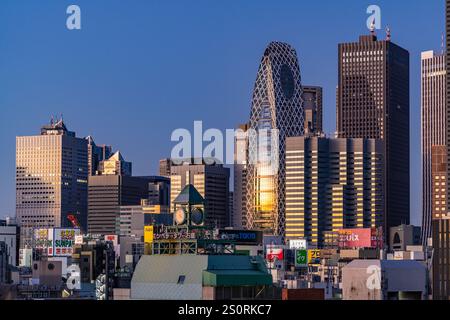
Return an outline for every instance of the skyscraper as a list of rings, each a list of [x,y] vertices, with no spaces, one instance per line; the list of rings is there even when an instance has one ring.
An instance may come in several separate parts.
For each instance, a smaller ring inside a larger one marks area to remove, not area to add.
[[[339,79],[337,97],[337,124],[338,136],[342,138],[363,138],[380,139],[384,141],[386,194],[385,209],[385,235],[391,227],[409,223],[410,193],[410,169],[409,108],[409,52],[392,42],[389,33],[386,40],[380,40],[373,34],[359,37],[359,42],[339,44]]]
[[[448,183],[448,179],[450,172],[450,166],[448,165],[450,157],[450,77],[448,76],[450,73],[450,0],[446,0],[446,62],[446,72],[447,72],[445,93],[446,109],[446,142],[445,146],[433,147],[432,169],[436,169],[433,173],[433,178],[440,178],[435,182],[444,183],[447,189],[446,196],[439,195],[446,203],[446,212],[440,214],[437,212],[433,212],[432,219],[432,234],[433,256],[433,300],[450,300],[450,219],[448,215],[450,211],[450,205],[448,200],[450,196],[450,188]],[[444,148],[447,150],[445,158],[440,157]],[[439,164],[440,161],[440,167],[433,164]],[[431,191],[437,191],[433,187]]]
[[[234,202],[233,207],[232,226],[239,229],[244,227],[246,224],[246,178],[247,166],[246,162],[247,158],[248,142],[247,129],[248,131],[248,124],[242,124],[244,125],[239,125],[235,135],[234,154],[234,189],[233,200]]]
[[[88,145],[88,159],[89,175],[94,175],[97,173],[99,164],[100,162],[109,158],[112,154],[112,147],[105,145],[96,145],[92,136],[86,137]]]
[[[381,140],[369,139],[331,139],[319,137],[293,137],[287,139],[286,158],[286,239],[295,239],[304,238],[314,246],[322,247],[325,242],[327,233],[337,233],[340,229],[351,228],[374,228],[382,226],[384,215],[384,165],[383,146]]]
[[[421,139],[422,161],[422,241],[425,246],[427,239],[431,237],[431,226],[433,211],[441,211],[442,206],[445,208],[443,213],[447,211],[445,197],[436,199],[432,189],[446,189],[445,181],[440,181],[441,172],[436,176],[439,181],[434,180],[432,174],[432,169],[433,147],[442,146],[445,148],[446,140],[446,68],[444,55],[437,55],[432,51],[422,52],[421,59],[421,117],[422,135]],[[441,190],[437,190],[439,194]],[[435,147],[435,154],[437,150]]]
[[[74,132],[69,132],[62,119],[55,122],[52,120],[50,124],[42,127],[40,135],[16,137],[16,214],[21,230],[21,248],[30,247],[33,228],[72,227],[67,215],[75,215],[83,230],[86,230],[87,222],[87,186],[89,169],[88,168],[88,152],[87,141],[82,138],[77,138]]]
[[[115,175],[105,175],[89,176],[88,206],[88,232],[92,234],[97,234],[106,235],[115,234],[116,230],[116,220],[119,214],[119,210],[121,206],[139,205],[142,199],[147,199],[149,192],[149,185],[151,179],[144,177],[135,177],[117,174]]]
[[[304,134],[304,114],[302,104],[302,93],[300,69],[296,52],[289,44],[278,42],[271,42],[265,50],[259,68],[253,92],[249,129],[257,134],[250,134],[248,143],[246,189],[246,227],[250,229],[258,229],[270,234],[284,236],[285,224],[285,147],[287,137],[298,136]],[[267,156],[272,157],[272,161],[259,161]],[[278,162],[275,167],[273,160]],[[266,134],[260,135],[261,131]]]
[[[304,113],[305,111],[305,117],[304,124],[305,132],[316,135],[323,133],[323,118],[322,93],[323,89],[321,87],[313,86],[303,86],[303,96],[302,94]]]
[[[231,225],[229,209],[229,189],[230,169],[224,167],[220,164],[206,164],[205,162],[198,164],[194,161],[188,160],[179,164],[172,164],[170,181],[171,185],[171,211],[174,212],[174,201],[186,185],[190,184],[194,186],[206,201],[205,209],[206,213],[206,224],[213,227],[223,228]]]

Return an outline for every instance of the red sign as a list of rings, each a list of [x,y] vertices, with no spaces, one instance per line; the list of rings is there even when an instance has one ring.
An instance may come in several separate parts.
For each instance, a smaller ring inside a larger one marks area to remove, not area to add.
[[[338,231],[338,239],[340,248],[372,248],[372,233],[370,227],[366,229],[343,229]]]
[[[284,252],[282,247],[276,246],[268,245],[266,251],[266,257],[267,261],[272,262],[275,260],[282,261],[284,258]]]

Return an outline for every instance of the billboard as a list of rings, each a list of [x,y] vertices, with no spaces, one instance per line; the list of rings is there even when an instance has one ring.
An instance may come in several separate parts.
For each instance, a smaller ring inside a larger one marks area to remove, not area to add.
[[[280,261],[284,260],[284,249],[282,246],[274,245],[267,245],[266,248],[266,257],[267,261],[272,262],[273,262],[276,260]]]
[[[321,262],[321,251],[319,250],[313,249],[315,250],[308,250],[308,264],[312,265],[316,264],[320,264]]]
[[[307,266],[308,262],[307,257],[308,259],[308,254],[307,250],[295,250],[295,266],[298,267],[303,267]]]
[[[234,241],[238,244],[243,245],[259,245],[263,243],[263,234],[261,231],[239,230],[230,230],[224,229],[219,231],[219,239],[223,240],[227,240]]]
[[[144,243],[152,243],[154,239],[154,227],[152,226],[145,226],[144,229]]]
[[[293,240],[289,240],[289,249],[307,249],[307,240],[303,239],[297,239]]]
[[[53,251],[54,256],[71,256],[73,252],[73,247],[75,243],[75,237],[80,234],[80,229],[70,228],[54,228],[54,242]]]
[[[44,228],[40,228],[38,229],[34,229],[34,248],[42,250],[43,253],[48,256],[53,256],[53,229]]]
[[[70,228],[50,228],[46,229],[43,228],[39,229],[34,229],[34,249],[41,249],[45,255],[50,256],[71,256],[72,254],[76,236],[80,235],[80,229]]]
[[[371,228],[361,228],[359,229],[343,229],[338,231],[338,242],[340,248],[368,248],[372,247],[371,232]]]

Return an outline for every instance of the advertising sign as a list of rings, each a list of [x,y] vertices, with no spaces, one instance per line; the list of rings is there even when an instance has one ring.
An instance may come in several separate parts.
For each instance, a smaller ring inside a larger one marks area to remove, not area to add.
[[[83,244],[83,236],[81,235],[76,235],[75,238],[75,244]]]
[[[282,246],[272,245],[267,245],[266,250],[266,257],[267,261],[272,262],[276,260],[281,261],[284,259],[284,249]]]
[[[320,250],[308,250],[308,264],[320,264],[321,254]]]
[[[105,235],[104,238],[105,241],[111,241],[115,247],[118,245],[118,236],[116,235]]]
[[[80,229],[70,228],[54,228],[54,241],[53,256],[71,256],[73,252],[73,247],[75,243],[75,237],[80,234]]]
[[[44,253],[48,256],[53,256],[54,252],[53,249],[53,229],[42,228],[40,229],[34,229],[34,248],[43,250]]]
[[[224,240],[229,240],[234,241],[242,245],[257,245],[263,243],[263,235],[261,231],[238,230],[229,230],[223,229],[225,230],[219,230],[219,239]]]
[[[144,243],[152,243],[154,239],[154,230],[153,226],[145,226],[144,229]]]
[[[362,229],[343,229],[338,231],[338,240],[340,248],[368,248],[372,247],[371,230],[370,228]]]
[[[297,250],[303,249],[303,250],[307,249],[307,240],[303,239],[297,239],[293,240],[289,240],[289,249],[299,249]]]
[[[308,253],[307,255],[307,250],[296,250],[295,253],[295,266],[298,267],[302,267],[307,266],[308,261],[307,259]]]

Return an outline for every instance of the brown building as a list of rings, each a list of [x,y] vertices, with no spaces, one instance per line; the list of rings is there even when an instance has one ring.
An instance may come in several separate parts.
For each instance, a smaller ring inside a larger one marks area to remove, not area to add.
[[[358,42],[339,44],[339,80],[337,94],[337,124],[338,136],[342,138],[364,138],[381,139],[384,143],[386,166],[385,172],[386,190],[385,228],[386,234],[390,227],[402,224],[409,224],[410,192],[409,188],[410,180],[409,98],[409,52],[392,42],[389,34],[386,40],[378,40],[374,33],[370,35],[361,36]]]

